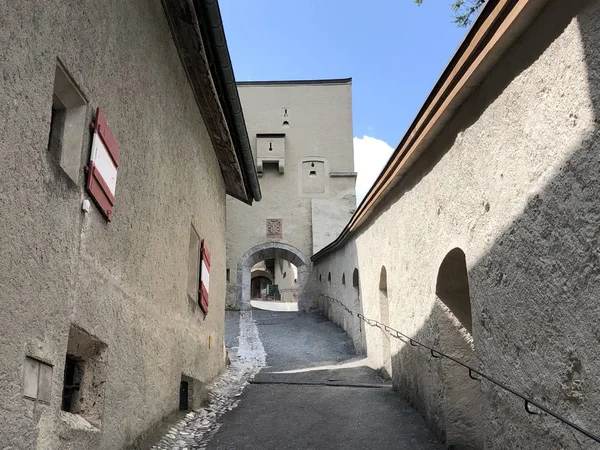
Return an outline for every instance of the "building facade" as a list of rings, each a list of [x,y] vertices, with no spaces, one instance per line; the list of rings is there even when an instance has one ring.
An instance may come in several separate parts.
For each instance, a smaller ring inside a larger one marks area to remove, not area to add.
[[[600,36],[600,2],[596,0],[565,2],[556,0],[505,2],[489,0],[385,168],[338,239],[315,255],[307,291],[352,337],[356,347],[366,353],[371,364],[390,376],[396,389],[422,413],[432,428],[453,448],[593,449],[599,444],[569,426],[449,358],[454,358],[591,432],[600,435],[598,412],[600,405],[600,345],[599,211],[600,183],[597,172],[599,166]]]
[[[229,273],[227,295],[228,306],[238,309],[249,303],[253,265],[272,258],[277,271],[270,276],[279,278],[277,286],[288,293],[282,297],[290,300],[299,299],[310,267],[309,257],[337,237],[355,209],[355,174],[353,161],[351,79],[330,80],[246,82],[237,83],[264,197],[260,203],[251,207],[227,199],[227,266]],[[297,278],[287,278],[286,266],[291,269],[290,263],[297,268]]]
[[[0,27],[2,31],[0,93],[0,256],[0,379],[0,441],[3,447],[17,449],[118,449],[135,447],[151,429],[181,407],[198,405],[205,393],[203,388],[225,365],[223,334],[225,294],[226,193],[248,204],[261,197],[255,172],[242,117],[231,112],[239,108],[235,84],[225,84],[228,57],[221,43],[217,3],[176,1],[76,2],[27,0],[0,5]]]

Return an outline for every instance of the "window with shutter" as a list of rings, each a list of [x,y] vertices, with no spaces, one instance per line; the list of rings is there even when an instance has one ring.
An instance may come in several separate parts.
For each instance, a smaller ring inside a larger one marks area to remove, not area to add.
[[[115,195],[117,175],[117,170],[119,163],[119,146],[110,129],[104,115],[98,107],[96,114],[96,119],[94,123],[94,131],[86,188],[108,221],[112,220],[115,201]]]
[[[188,296],[193,303],[199,303],[199,289],[200,267],[200,263],[201,241],[199,236],[193,225],[191,225],[188,259],[188,286],[187,290]]]
[[[209,289],[210,267],[210,255],[206,245],[205,239],[201,241],[201,262],[200,277],[199,300],[199,305],[205,314],[209,313],[208,312],[209,298]]]

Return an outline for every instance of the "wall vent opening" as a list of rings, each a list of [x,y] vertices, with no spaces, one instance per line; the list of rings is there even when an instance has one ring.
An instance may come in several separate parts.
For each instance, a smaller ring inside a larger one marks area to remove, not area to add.
[[[190,383],[185,378],[187,377],[183,376],[180,382],[180,394],[179,409],[184,411],[189,410],[190,398]]]

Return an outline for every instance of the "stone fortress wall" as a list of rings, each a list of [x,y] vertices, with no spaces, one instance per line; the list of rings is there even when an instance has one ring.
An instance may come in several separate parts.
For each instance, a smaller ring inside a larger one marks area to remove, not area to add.
[[[600,278],[599,274],[600,184],[599,175],[600,49],[600,1],[570,2],[550,1],[533,22],[495,64],[433,141],[425,144],[425,151],[376,209],[373,215],[355,232],[329,252],[315,257],[306,292],[351,336],[357,349],[366,353],[371,364],[391,376],[394,386],[424,415],[430,425],[447,444],[462,448],[596,448],[597,444],[546,415],[527,415],[522,401],[489,383],[470,380],[467,370],[405,340],[399,340],[349,314],[344,307],[391,326],[490,375],[591,431],[599,434],[600,380]]]

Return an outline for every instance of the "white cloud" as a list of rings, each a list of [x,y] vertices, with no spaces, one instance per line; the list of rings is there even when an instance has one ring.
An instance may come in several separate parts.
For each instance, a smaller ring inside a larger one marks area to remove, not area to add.
[[[354,137],[353,141],[354,147],[354,162],[355,170],[358,174],[356,184],[356,196],[358,206],[372,185],[375,181],[391,155],[394,149],[384,141],[368,136],[361,138]]]

